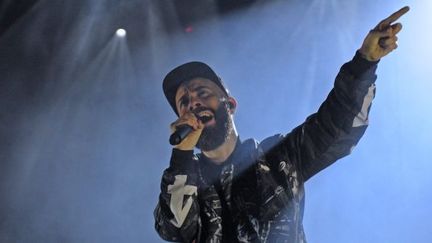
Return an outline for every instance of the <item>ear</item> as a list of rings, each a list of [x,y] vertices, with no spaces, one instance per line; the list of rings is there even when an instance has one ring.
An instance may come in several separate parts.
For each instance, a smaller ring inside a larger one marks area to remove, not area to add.
[[[228,106],[230,111],[230,114],[234,114],[235,111],[237,106],[237,102],[235,98],[231,97],[228,97],[227,102],[228,102]]]

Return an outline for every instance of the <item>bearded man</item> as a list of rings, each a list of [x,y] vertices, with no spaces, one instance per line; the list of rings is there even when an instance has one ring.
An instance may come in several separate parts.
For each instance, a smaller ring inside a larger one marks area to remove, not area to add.
[[[192,242],[306,242],[302,221],[304,209],[304,184],[308,179],[340,158],[350,153],[364,133],[368,125],[368,114],[375,91],[376,69],[378,61],[396,48],[397,34],[402,28],[401,23],[391,24],[408,11],[409,7],[404,7],[379,23],[366,37],[361,47],[350,62],[344,64],[336,78],[334,86],[318,111],[307,118],[305,122],[285,135],[275,135],[267,138],[259,143],[253,139],[241,140],[236,130],[233,115],[236,109],[237,103],[221,80],[209,66],[201,62],[192,62],[181,65],[168,73],[163,82],[163,90],[169,103],[179,118],[170,125],[173,132],[186,129],[183,140],[173,148],[169,167],[163,173],[159,201],[155,211],[155,227],[160,236],[167,241]],[[194,147],[200,148],[201,153],[194,154]]]

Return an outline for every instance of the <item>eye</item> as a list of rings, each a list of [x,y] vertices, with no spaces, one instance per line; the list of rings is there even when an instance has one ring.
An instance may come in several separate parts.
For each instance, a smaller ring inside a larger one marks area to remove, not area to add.
[[[207,91],[203,90],[201,91],[199,91],[198,94],[199,97],[204,98],[208,96],[209,94]]]
[[[178,101],[179,106],[182,107],[187,106],[189,102],[189,99],[186,97],[182,98]]]

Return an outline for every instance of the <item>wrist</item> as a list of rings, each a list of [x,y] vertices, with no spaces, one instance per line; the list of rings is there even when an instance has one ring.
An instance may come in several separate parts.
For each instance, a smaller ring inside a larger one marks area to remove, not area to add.
[[[362,55],[360,51],[361,50],[358,50],[353,58],[348,64],[348,68],[354,76],[358,77],[360,76],[368,70],[376,66],[379,61],[380,60],[374,61],[370,61],[364,57]]]
[[[180,144],[175,146],[172,148],[182,151],[193,151],[194,149],[194,147],[182,145]]]
[[[180,150],[173,148],[170,163],[170,167],[175,170],[181,172],[185,173],[189,171],[192,171],[194,166],[194,155],[193,150],[186,150],[188,151]]]
[[[364,50],[363,51],[361,47],[357,52],[360,57],[370,62],[376,62],[380,60],[380,58],[375,58],[368,54]]]

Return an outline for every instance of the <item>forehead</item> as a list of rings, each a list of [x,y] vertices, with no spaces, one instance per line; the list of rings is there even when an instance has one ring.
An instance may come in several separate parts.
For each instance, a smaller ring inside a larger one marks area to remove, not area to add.
[[[192,92],[197,89],[202,87],[207,88],[215,92],[221,93],[223,91],[214,82],[208,79],[204,78],[194,78],[189,81],[182,83],[177,90],[176,93],[175,99],[177,100],[181,97],[186,93],[188,92]]]

